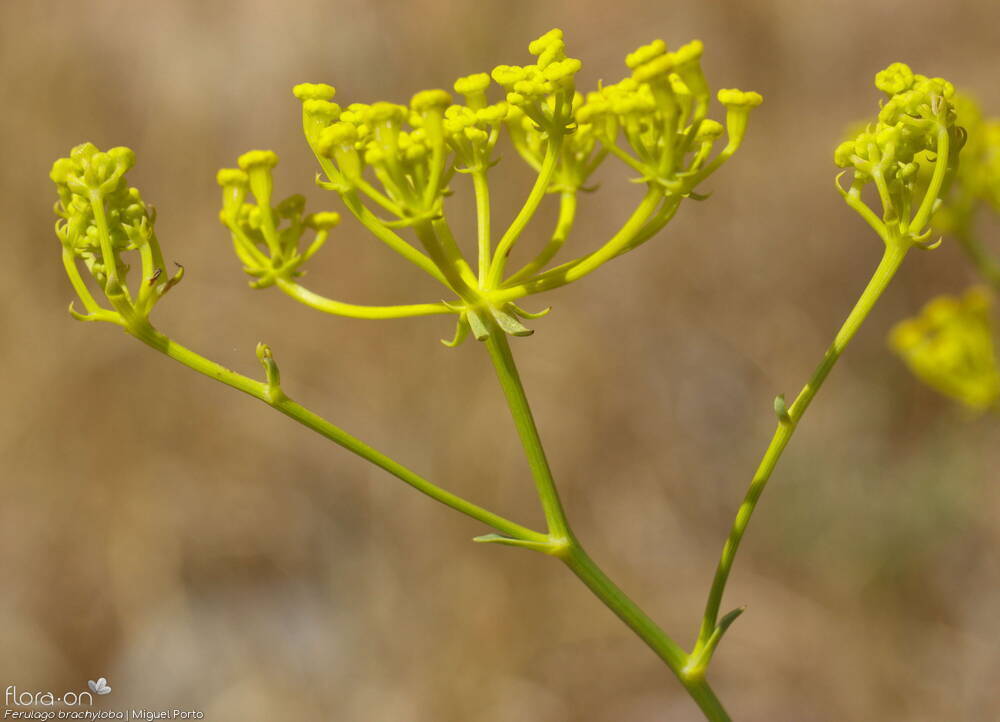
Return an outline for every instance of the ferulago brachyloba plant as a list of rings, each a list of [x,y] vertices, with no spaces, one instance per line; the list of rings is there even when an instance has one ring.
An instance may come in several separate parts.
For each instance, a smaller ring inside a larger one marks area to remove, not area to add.
[[[316,183],[338,194],[347,210],[377,239],[439,283],[446,300],[388,306],[362,306],[320,296],[299,283],[300,269],[321,247],[340,216],[329,212],[306,214],[301,195],[275,200],[272,173],[278,157],[271,151],[251,150],[217,176],[222,190],[221,218],[254,288],[275,287],[304,305],[329,313],[377,320],[430,315],[453,316],[456,326],[452,347],[471,334],[486,346],[518,431],[547,523],[543,531],[525,527],[440,487],[337,427],[286,395],[271,349],[260,343],[257,354],[264,369],[264,381],[241,375],[184,347],[152,325],[150,314],[157,302],[181,279],[181,271],[169,276],[154,229],[155,214],[125,177],[135,158],[125,147],[103,152],[86,143],[55,163],[51,176],[59,192],[57,235],[62,243],[64,267],[84,309],[70,311],[77,319],[109,322],[180,363],[254,397],[404,481],[430,497],[494,530],[475,539],[547,554],[563,562],[664,661],[710,721],[730,719],[705,677],[723,634],[743,609],[720,615],[722,598],[738,546],[754,509],[782,453],[822,383],[911,249],[927,247],[928,225],[953,170],[964,137],[956,124],[950,83],[914,74],[900,63],[878,74],[876,84],[886,96],[875,122],[836,150],[836,160],[850,175],[842,196],[884,243],[884,257],[810,380],[794,400],[776,399],[777,428],[737,514],[723,550],[693,648],[688,651],[670,637],[609,578],[585,551],[565,514],[507,337],[532,333],[523,323],[539,317],[518,305],[523,299],[572,283],[648,241],[670,221],[685,199],[703,199],[701,185],[740,148],[752,109],[763,101],[757,93],[723,89],[715,96],[725,110],[721,120],[711,119],[712,95],[700,65],[703,44],[696,40],[672,52],[659,39],[627,55],[628,77],[583,95],[575,87],[580,61],[566,55],[561,31],[553,29],[528,45],[535,63],[462,77],[453,85],[462,102],[443,90],[421,91],[407,106],[384,102],[339,106],[329,84],[301,84],[293,92],[301,102],[304,133],[320,167]],[[551,267],[572,231],[578,198],[597,168],[606,160],[627,165],[642,195],[613,236],[595,250]],[[519,156],[538,173],[521,209],[500,231],[491,213],[489,175],[504,131]],[[446,197],[461,174],[472,182],[477,216],[476,259],[466,259],[448,221]],[[527,265],[510,269],[509,255],[547,195],[558,196],[559,212],[555,227]],[[138,255],[140,270],[129,277],[128,254]],[[870,185],[879,203],[871,208],[861,194]]]

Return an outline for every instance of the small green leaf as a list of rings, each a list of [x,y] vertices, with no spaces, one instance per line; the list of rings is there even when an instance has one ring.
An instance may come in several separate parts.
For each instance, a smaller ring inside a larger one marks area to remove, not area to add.
[[[784,396],[784,394],[780,394],[774,398],[774,411],[781,423],[791,423],[792,420],[789,414],[788,406]]]
[[[475,338],[479,341],[485,341],[489,336],[489,331],[487,327],[476,311],[469,309],[467,312],[467,317],[470,328]]]
[[[551,552],[552,546],[549,542],[532,541],[519,539],[494,533],[478,536],[472,540],[478,543],[493,543],[511,546],[526,548],[547,553]]]
[[[511,308],[516,315],[522,318],[531,320],[540,318],[546,315],[551,311],[551,307],[547,307],[538,312],[529,312],[519,306],[513,302],[508,302],[507,307]]]
[[[514,336],[529,336],[535,332],[519,322],[516,317],[500,309],[491,309],[492,314],[501,328],[504,332]]]
[[[457,322],[454,336],[451,341],[441,339],[442,344],[450,348],[455,348],[463,342],[469,333],[470,326],[463,312]]]

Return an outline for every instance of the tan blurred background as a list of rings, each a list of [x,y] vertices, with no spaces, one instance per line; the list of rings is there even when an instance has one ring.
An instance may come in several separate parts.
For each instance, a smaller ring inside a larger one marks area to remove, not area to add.
[[[584,60],[581,87],[622,77],[624,53],[658,36],[674,46],[700,36],[710,83],[763,92],[745,147],[710,183],[711,200],[687,203],[661,237],[584,281],[544,298],[555,310],[514,346],[572,519],[595,558],[682,644],[690,646],[723,536],[772,430],[771,398],[802,385],[877,261],[880,244],[833,192],[832,149],[846,126],[874,110],[873,73],[897,58],[963,86],[1000,114],[1000,5],[994,2],[742,2],[359,0],[276,2],[6,0],[0,4],[0,215],[4,220],[0,310],[4,411],[0,418],[0,687],[60,691],[106,675],[112,707],[197,708],[212,722],[300,719],[352,722],[629,722],[698,720],[698,712],[656,658],[553,559],[469,542],[483,530],[250,399],[172,363],[108,326],[74,323],[64,311],[72,293],[59,264],[48,168],[76,142],[132,146],[140,159],[131,179],[159,209],[159,234],[168,258],[185,264],[188,276],[156,311],[160,328],[213,359],[255,376],[254,344],[263,339],[275,349],[288,393],[443,485],[528,523],[541,521],[524,461],[482,348],[473,342],[451,352],[437,342],[453,330],[443,319],[367,322],[318,315],[275,292],[251,292],[218,222],[215,171],[252,146],[279,151],[278,193],[306,192],[313,208],[340,209],[332,195],[317,190],[290,86],[303,80],[335,83],[340,101],[406,100],[415,91],[502,63],[527,63],[526,43],[553,25],[564,28],[571,53]],[[974,277],[956,247],[914,254],[819,397],[783,460],[746,539],[724,606],[749,605],[722,645],[710,676],[737,721],[1000,720],[1000,419],[970,417],[915,382],[885,348],[886,329],[937,293],[962,290]],[[355,303],[434,300],[434,289],[349,221],[310,266],[310,286]],[[623,220],[638,191],[608,162],[599,193],[586,197],[573,245],[592,248]],[[531,179],[508,147],[494,189],[498,220],[515,211]],[[550,208],[523,243],[540,242],[552,216]]]

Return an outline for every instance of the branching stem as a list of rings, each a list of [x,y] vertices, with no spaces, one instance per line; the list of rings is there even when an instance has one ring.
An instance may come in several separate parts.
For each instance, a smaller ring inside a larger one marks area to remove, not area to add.
[[[129,333],[156,350],[194,370],[260,400],[313,431],[379,467],[433,499],[511,537],[527,541],[547,542],[547,536],[518,524],[443,489],[366,444],[283,394],[275,395],[269,385],[229,369],[194,352],[175,342],[147,323],[125,327]]]
[[[754,475],[744,500],[739,509],[723,549],[708,597],[696,647],[696,652],[707,644],[718,624],[721,601],[738,548],[754,510],[780,458],[805,412],[839,358],[897,271],[910,247],[908,242],[895,241],[888,244],[885,252],[871,279],[834,339],[811,378],[787,410],[787,415],[780,419],[771,441]]]
[[[548,525],[550,544],[548,553],[561,559],[595,596],[617,616],[663,660],[680,681],[710,722],[729,722],[729,717],[702,674],[690,677],[684,670],[689,656],[630,598],[617,586],[586,552],[570,529],[507,338],[494,321],[490,326],[486,344],[531,468]]]

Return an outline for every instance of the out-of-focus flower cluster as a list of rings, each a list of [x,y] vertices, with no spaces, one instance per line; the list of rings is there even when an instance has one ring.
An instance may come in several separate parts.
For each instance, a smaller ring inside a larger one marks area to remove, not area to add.
[[[991,296],[987,289],[975,287],[960,297],[944,295],[931,300],[917,317],[899,322],[890,333],[890,345],[916,376],[933,388],[976,411],[982,411],[995,406],[1000,398],[1000,375],[993,338],[990,314]]]

